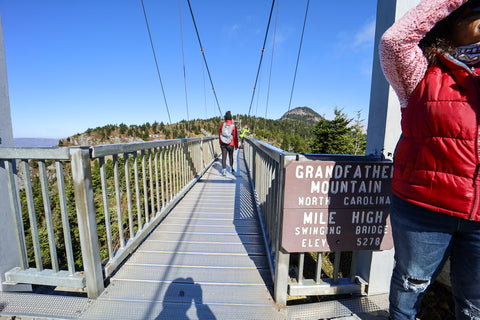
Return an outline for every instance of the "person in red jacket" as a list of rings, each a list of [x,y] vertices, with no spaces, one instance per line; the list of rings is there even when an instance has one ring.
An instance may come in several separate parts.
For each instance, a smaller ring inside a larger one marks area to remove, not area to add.
[[[420,307],[420,302],[430,284],[434,281],[449,257],[451,262],[451,279],[457,319],[480,319],[480,141],[479,136],[480,124],[480,0],[422,0],[417,6],[409,11],[383,34],[379,48],[382,67],[386,77],[399,97],[402,109],[402,135],[397,145],[394,158],[393,194],[390,213],[395,250],[395,265],[390,286],[390,319],[415,319]]]
[[[232,120],[232,116],[230,111],[227,111],[224,117],[225,121],[219,128],[219,137],[220,145],[222,153],[222,173],[225,177],[226,173],[226,168],[227,154],[228,154],[231,172],[234,173],[233,162],[234,164],[233,153],[234,155],[234,150],[238,149],[238,142],[237,129]]]

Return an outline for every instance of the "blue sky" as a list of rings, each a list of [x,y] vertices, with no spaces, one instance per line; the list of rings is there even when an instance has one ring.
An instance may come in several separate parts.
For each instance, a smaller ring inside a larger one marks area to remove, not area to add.
[[[84,0],[80,1],[50,0],[0,0],[0,11],[3,29],[14,137],[37,137],[60,138],[70,136],[99,126],[124,123],[128,125],[158,122],[170,123],[167,107],[173,123],[186,119],[208,118],[220,115],[206,71],[187,1],[183,0],[144,0],[145,7],[167,100],[167,106],[162,93],[140,0]],[[307,0],[277,0],[253,104],[251,100],[272,2],[263,0],[190,0],[207,61],[222,113],[230,109],[233,113],[277,119],[288,111]],[[307,106],[330,119],[336,106],[352,117],[360,110],[363,119],[368,119],[377,2],[372,0],[347,0],[341,1],[311,0],[291,107]],[[183,33],[183,58],[181,29]]]

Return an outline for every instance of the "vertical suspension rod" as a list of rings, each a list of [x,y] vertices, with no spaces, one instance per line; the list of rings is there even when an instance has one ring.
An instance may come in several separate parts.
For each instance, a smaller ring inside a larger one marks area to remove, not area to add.
[[[204,51],[203,45],[202,45],[198,29],[196,23],[191,5],[190,0],[187,0],[192,18],[196,32],[197,37],[198,39],[202,54],[205,65],[209,78],[212,88],[217,105],[218,109],[220,113],[220,116],[222,116],[222,112],[219,103],[218,99],[212,79],[211,74],[209,69]]]
[[[267,28],[261,53],[261,55],[256,77],[255,83],[250,104],[248,115],[249,117],[251,111],[254,98],[257,85],[263,58],[264,53],[269,30],[272,16],[275,3],[275,0],[273,0],[268,21]]]
[[[145,19],[148,33],[153,53],[156,66],[157,72],[161,87],[168,115],[170,124],[172,123],[169,110],[165,92],[158,64],[158,61],[156,55],[150,30],[149,25],[143,0],[141,0],[142,7],[144,14]]]

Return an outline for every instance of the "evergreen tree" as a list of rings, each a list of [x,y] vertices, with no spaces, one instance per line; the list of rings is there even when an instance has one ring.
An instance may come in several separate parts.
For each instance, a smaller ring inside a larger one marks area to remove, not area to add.
[[[352,152],[351,143],[350,145],[351,139],[349,125],[352,119],[348,119],[346,115],[340,109],[334,108],[335,117],[333,120],[321,119],[315,126],[313,130],[314,137],[311,143],[311,153],[330,154],[351,154]]]
[[[119,127],[119,130],[120,134],[125,134],[127,132],[128,128],[129,127],[125,124],[123,123],[121,123]]]
[[[356,155],[359,154],[365,154],[367,138],[366,134],[364,132],[363,120],[361,118],[361,111],[357,111],[357,116],[355,120],[354,119],[354,123],[350,129],[351,131],[350,136],[351,134],[352,153]]]

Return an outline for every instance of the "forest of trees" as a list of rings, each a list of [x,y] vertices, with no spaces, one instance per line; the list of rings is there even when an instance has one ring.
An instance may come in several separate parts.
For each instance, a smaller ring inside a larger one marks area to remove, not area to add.
[[[248,125],[252,135],[256,138],[288,152],[305,153],[353,154],[361,154],[365,153],[366,135],[364,121],[361,117],[361,112],[357,111],[356,118],[350,118],[340,109],[334,109],[335,119],[329,120],[317,114],[309,108],[303,107],[306,115],[290,114],[281,118],[287,120],[276,120],[240,115],[234,116],[234,120],[238,126]],[[194,137],[202,136],[206,134],[217,135],[219,127],[223,120],[220,116],[204,120],[197,119],[168,125],[162,122],[146,123],[142,125],[108,125],[87,130],[85,133],[61,140],[58,146],[73,146],[75,138],[79,136],[89,137],[94,144],[106,144],[114,137],[135,138],[145,141]],[[312,117],[320,119],[312,122]]]

